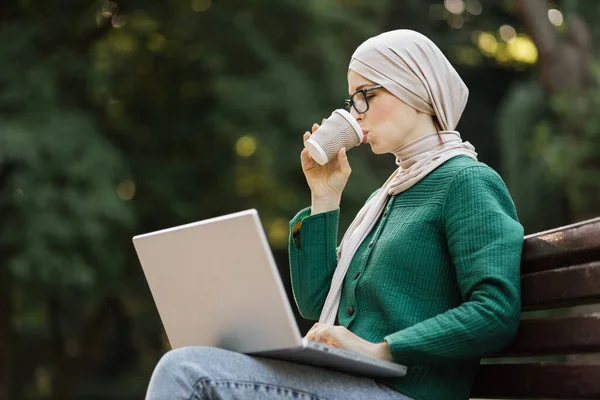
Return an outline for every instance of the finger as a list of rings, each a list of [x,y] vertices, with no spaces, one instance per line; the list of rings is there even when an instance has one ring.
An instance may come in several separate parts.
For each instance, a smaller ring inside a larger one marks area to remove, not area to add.
[[[305,143],[307,139],[310,138],[311,134],[310,132],[306,131],[303,136],[303,140]]]
[[[310,154],[306,148],[304,148],[301,153],[301,160],[304,166],[304,164],[308,164],[314,161],[310,155]]]
[[[306,339],[315,341],[314,340],[315,334],[318,329],[318,323],[315,323],[308,332],[305,336]]]
[[[344,147],[338,152],[337,156],[339,168],[341,173],[345,175],[350,175],[351,171],[351,167],[350,167],[346,153],[346,148]]]
[[[319,339],[322,335],[322,332],[326,329],[326,325],[318,323],[315,323],[306,336],[310,335],[310,339],[314,341],[319,341]]]
[[[315,341],[339,348],[343,348],[339,341],[334,332],[330,329],[325,329],[327,330],[321,330],[317,333]]]
[[[327,336],[322,343],[324,343],[331,346],[338,347],[338,348],[341,347],[335,338],[330,335],[327,335]]]
[[[323,118],[322,121],[321,125],[322,124],[324,124],[326,120],[326,118]]]
[[[323,327],[317,327],[315,330],[313,337],[313,340],[319,342],[326,342],[327,336],[327,329]]]
[[[335,341],[333,333],[334,328],[332,325],[324,324],[320,324],[319,326],[315,328],[314,336],[314,340],[318,342],[325,343],[327,343],[331,341]]]
[[[343,348],[340,341],[341,339],[339,330],[334,326],[326,326],[320,328],[315,334],[315,341],[336,347]]]
[[[330,331],[327,343],[332,346],[340,348],[344,348],[343,344],[344,337],[343,332],[341,332],[337,327],[335,328],[334,328]]]
[[[312,133],[314,133],[320,126],[319,124],[315,123],[314,123],[312,127]]]

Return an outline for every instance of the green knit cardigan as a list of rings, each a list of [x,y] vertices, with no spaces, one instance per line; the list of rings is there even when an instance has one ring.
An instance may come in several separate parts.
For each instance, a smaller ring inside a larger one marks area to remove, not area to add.
[[[520,262],[523,240],[523,229],[518,219],[513,202],[503,181],[493,169],[468,157],[458,156],[444,163],[407,191],[390,197],[380,219],[355,254],[344,281],[338,317],[338,322],[360,337],[375,343],[388,341],[395,362],[408,366],[407,377],[381,381],[416,400],[463,400],[468,398],[482,356],[499,350],[510,343],[518,328],[520,316]],[[337,264],[337,250],[339,210],[311,215],[308,208],[299,212],[290,223],[289,256],[293,294],[301,316],[310,320],[318,320]]]

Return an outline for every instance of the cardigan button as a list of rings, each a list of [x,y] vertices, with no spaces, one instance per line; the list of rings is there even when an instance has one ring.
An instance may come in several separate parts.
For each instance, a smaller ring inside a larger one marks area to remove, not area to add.
[[[374,244],[374,240],[372,240],[368,245],[369,248],[373,246]]]
[[[355,311],[353,306],[350,306],[348,309],[348,315],[351,316],[354,314],[354,310]]]
[[[360,271],[356,273],[353,279],[356,280],[360,275]]]

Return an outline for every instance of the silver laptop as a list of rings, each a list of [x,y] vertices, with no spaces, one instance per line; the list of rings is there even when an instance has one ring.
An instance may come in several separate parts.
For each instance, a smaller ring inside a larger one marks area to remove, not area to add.
[[[188,346],[212,346],[237,352],[331,368],[356,375],[375,377],[397,377],[406,375],[407,367],[302,338],[256,210],[245,211],[133,237],[134,245],[170,343],[173,348]]]

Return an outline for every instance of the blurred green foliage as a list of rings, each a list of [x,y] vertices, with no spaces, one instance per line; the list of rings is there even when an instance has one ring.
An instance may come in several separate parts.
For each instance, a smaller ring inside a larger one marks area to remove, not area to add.
[[[593,85],[579,92],[573,91],[558,92],[550,95],[543,89],[538,76],[525,76],[509,87],[498,110],[496,125],[500,140],[501,152],[501,172],[510,190],[526,232],[535,232],[595,217],[599,215],[600,185],[600,140],[600,122],[597,114],[600,98],[599,87]],[[600,29],[595,22],[600,15],[600,8],[596,3],[566,0],[559,3],[566,15],[576,14],[586,22],[597,49],[600,42]],[[565,37],[569,26],[565,23],[558,30],[561,37]],[[596,59],[593,66],[597,83],[600,76]]]
[[[551,98],[550,107],[557,120],[554,124],[544,121],[539,123],[532,139],[533,150],[534,154],[542,159],[547,170],[554,179],[564,183],[565,192],[569,202],[572,219],[582,220],[596,216],[600,202],[600,119],[598,112],[600,108],[600,88],[592,86],[583,93],[561,93]],[[600,65],[596,64],[594,70],[597,82],[600,82]]]
[[[258,208],[286,285],[289,291],[285,246],[289,219],[311,199],[299,166],[302,133],[340,106],[347,95],[346,69],[353,50],[365,39],[387,29],[412,28],[431,36],[454,63],[470,89],[470,100],[458,130],[477,147],[480,159],[503,173],[528,231],[549,228],[569,220],[564,213],[540,214],[540,206],[553,206],[550,200],[529,195],[545,193],[552,199],[563,196],[558,188],[566,175],[552,174],[552,166],[580,170],[593,155],[587,142],[597,143],[597,116],[579,130],[575,147],[558,127],[573,101],[550,103],[537,84],[530,64],[480,51],[478,32],[497,34],[498,27],[509,24],[520,30],[510,2],[466,0],[458,14],[447,11],[442,0],[414,1],[300,0],[215,0],[51,2],[13,1],[0,5],[0,46],[4,62],[0,64],[0,321],[0,399],[141,399],[155,363],[169,346],[131,243],[132,235],[249,208]],[[371,192],[396,168],[392,157],[372,157],[364,146],[350,152],[353,173],[344,195],[340,235]],[[570,164],[555,162],[563,146],[582,155]],[[599,98],[595,91],[581,112],[592,115]],[[531,165],[532,177],[523,184],[523,165]],[[572,196],[581,195],[581,182],[569,189]],[[184,312],[197,313],[202,305],[194,305]],[[303,331],[311,324],[299,319]]]

